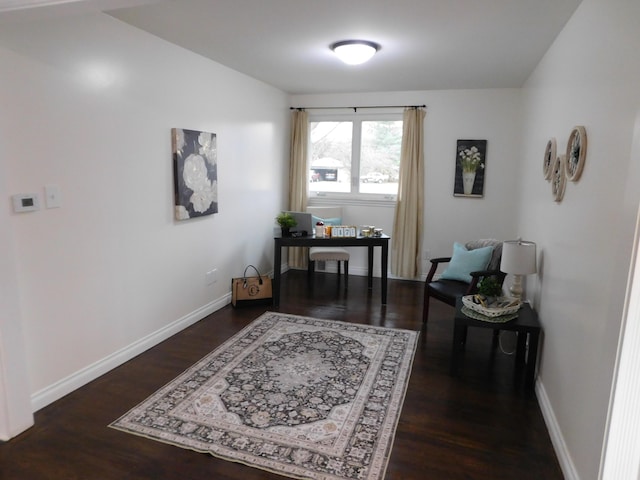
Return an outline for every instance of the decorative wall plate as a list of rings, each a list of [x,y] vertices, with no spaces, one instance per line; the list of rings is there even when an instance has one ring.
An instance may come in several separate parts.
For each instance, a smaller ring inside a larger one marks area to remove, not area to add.
[[[556,158],[556,150],[557,150],[555,138],[551,138],[548,142],[545,151],[544,159],[543,164],[543,172],[545,180],[551,181],[553,163]]]
[[[552,168],[551,182],[552,188],[552,193],[556,202],[561,202],[563,198],[565,190],[566,184],[566,165],[566,157],[564,154],[558,156],[555,161]]]
[[[566,173],[568,180],[575,182],[579,180],[584,167],[587,147],[587,140],[586,131],[583,126],[576,126],[572,131],[568,140],[566,152]]]

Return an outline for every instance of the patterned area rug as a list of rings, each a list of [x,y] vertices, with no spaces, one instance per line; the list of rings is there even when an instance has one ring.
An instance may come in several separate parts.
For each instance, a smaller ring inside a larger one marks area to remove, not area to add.
[[[111,425],[117,429],[291,477],[306,479],[383,479],[409,378],[418,335],[416,332],[267,312],[189,369]]]

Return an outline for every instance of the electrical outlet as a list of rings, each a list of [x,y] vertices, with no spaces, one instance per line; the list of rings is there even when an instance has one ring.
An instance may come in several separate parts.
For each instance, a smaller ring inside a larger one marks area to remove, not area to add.
[[[430,249],[429,251],[428,249],[423,251],[423,255],[422,257],[425,264],[426,265],[430,264],[429,263],[430,257]]]

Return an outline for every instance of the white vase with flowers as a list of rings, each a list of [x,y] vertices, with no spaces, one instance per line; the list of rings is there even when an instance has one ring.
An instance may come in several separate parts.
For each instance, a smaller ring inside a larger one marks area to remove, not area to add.
[[[482,157],[477,147],[473,146],[472,147],[459,151],[460,163],[462,169],[463,191],[465,195],[471,195],[475,181],[476,173],[478,168],[484,168],[484,164],[482,161]]]

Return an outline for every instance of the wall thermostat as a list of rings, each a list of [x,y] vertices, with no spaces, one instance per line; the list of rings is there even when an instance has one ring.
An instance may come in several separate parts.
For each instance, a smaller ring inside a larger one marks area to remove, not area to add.
[[[14,212],[19,213],[26,212],[35,211],[39,210],[39,199],[37,194],[17,194],[12,196],[13,206]]]

